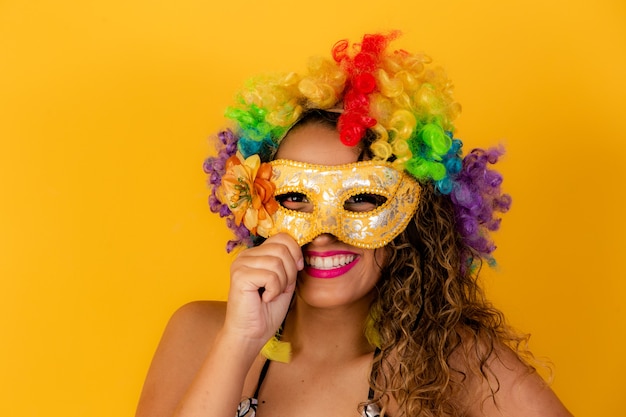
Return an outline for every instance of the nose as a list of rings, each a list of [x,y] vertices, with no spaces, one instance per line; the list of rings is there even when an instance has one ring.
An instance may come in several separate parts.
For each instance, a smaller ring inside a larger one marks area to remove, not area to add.
[[[328,233],[322,233],[312,239],[311,243],[317,246],[321,246],[328,245],[328,244],[336,242],[338,240],[337,237],[332,234]]]

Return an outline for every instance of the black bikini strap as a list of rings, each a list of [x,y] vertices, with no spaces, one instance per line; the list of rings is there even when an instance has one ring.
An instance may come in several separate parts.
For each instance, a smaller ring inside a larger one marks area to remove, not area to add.
[[[368,396],[368,401],[372,401],[374,398],[375,393],[371,386],[369,387]],[[374,354],[374,359],[379,355],[381,351],[380,348],[376,347]]]
[[[260,390],[260,388],[264,380],[268,370],[271,360],[267,359],[264,364],[260,374],[256,389],[254,394],[254,398],[258,399],[258,395]]]

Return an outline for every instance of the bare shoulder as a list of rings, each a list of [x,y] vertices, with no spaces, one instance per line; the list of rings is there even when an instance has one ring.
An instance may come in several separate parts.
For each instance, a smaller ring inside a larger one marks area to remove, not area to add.
[[[207,332],[216,331],[220,329],[223,323],[226,311],[226,302],[218,301],[195,301],[184,305],[177,310],[172,316],[168,324],[166,331],[171,330],[175,331],[179,330],[186,331],[203,329]]]
[[[170,318],[154,356],[145,381],[136,415],[143,416],[169,415],[168,410],[173,410],[201,366],[216,335],[223,325],[226,309],[226,302],[204,301],[195,301],[180,307]]]
[[[181,306],[172,316],[167,325],[157,351],[157,355],[169,351],[176,356],[183,356],[179,360],[192,360],[197,356],[204,358],[217,333],[223,325],[226,309],[226,303],[214,301],[196,301]]]
[[[572,416],[549,386],[536,371],[536,370],[521,359],[517,352],[502,343],[468,338],[453,356],[454,366],[458,365],[464,376],[462,382],[464,386],[465,402],[469,416],[545,417],[568,417]],[[479,357],[486,357],[485,361],[481,363]]]

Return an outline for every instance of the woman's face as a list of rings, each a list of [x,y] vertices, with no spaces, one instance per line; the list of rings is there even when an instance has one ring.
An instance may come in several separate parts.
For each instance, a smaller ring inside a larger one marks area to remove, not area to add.
[[[344,243],[331,234],[325,233],[316,237],[309,243],[303,246],[303,253],[305,260],[305,268],[299,275],[297,294],[308,304],[323,307],[333,307],[345,305],[362,300],[369,302],[372,291],[380,277],[380,266],[384,261],[385,249],[362,249]],[[308,123],[292,130],[282,141],[275,158],[286,159],[320,165],[342,165],[356,162],[361,151],[360,147],[349,147],[342,144],[337,131],[332,127],[316,123]],[[282,205],[289,209],[307,212],[312,210],[312,204],[302,195],[288,195],[278,199]],[[345,203],[350,205],[352,211],[367,211],[373,208],[375,203],[368,201],[351,201]]]

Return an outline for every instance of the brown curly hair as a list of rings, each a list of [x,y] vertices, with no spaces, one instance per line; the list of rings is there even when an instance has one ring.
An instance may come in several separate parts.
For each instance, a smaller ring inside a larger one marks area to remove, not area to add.
[[[481,264],[478,256],[473,259],[478,268],[462,268],[468,249],[456,230],[454,210],[450,199],[435,191],[432,185],[422,185],[420,207],[404,232],[385,248],[387,256],[377,288],[378,294],[371,308],[372,325],[380,340],[380,352],[375,356],[369,385],[378,396],[375,400],[385,406],[391,395],[398,404],[400,416],[444,416],[463,415],[462,405],[455,401],[455,393],[463,392],[462,382],[466,380],[468,371],[489,382],[492,398],[498,390],[497,378],[490,369],[488,361],[497,355],[496,346],[509,346],[522,358],[528,355],[523,348],[529,336],[518,334],[506,324],[502,313],[487,301],[477,279]],[[453,354],[462,361],[450,361]]]

